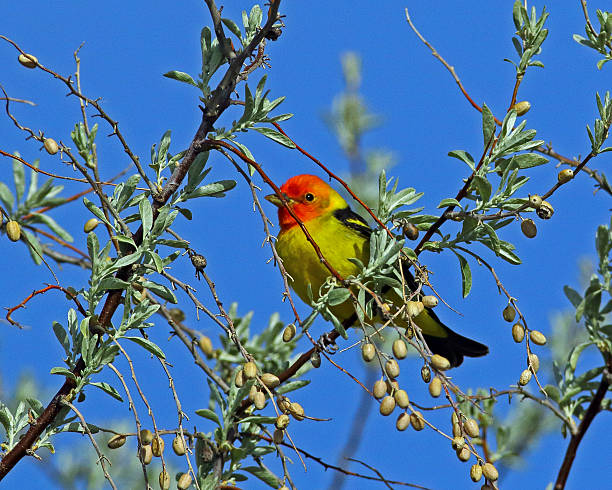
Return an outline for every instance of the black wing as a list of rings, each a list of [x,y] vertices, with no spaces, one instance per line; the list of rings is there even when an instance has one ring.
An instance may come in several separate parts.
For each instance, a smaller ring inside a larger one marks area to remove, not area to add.
[[[333,214],[335,218],[339,220],[342,224],[355,231],[365,238],[370,238],[372,231],[365,219],[350,209],[350,206],[345,208],[336,210]]]

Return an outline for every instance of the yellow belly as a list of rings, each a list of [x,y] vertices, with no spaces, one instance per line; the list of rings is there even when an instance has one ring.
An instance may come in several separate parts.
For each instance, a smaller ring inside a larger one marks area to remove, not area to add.
[[[310,283],[314,301],[319,298],[319,289],[331,274],[325,265],[321,262],[312,245],[307,240],[300,226],[295,226],[278,234],[276,248],[290,277],[289,284],[298,295],[306,304],[310,304],[307,288]],[[330,219],[335,220],[333,216],[310,220],[305,226],[321,250],[324,257],[343,278],[360,273],[360,269],[347,258],[357,258],[367,265],[369,258],[369,240],[351,229],[334,223],[325,222]],[[426,309],[413,320],[426,334],[446,338],[446,327],[431,316]],[[356,311],[350,298],[344,302],[329,309],[341,322],[349,317]],[[385,296],[386,301],[398,307],[402,304],[402,299],[391,290]],[[394,326],[405,327],[409,324],[402,318],[396,318]]]
[[[331,274],[325,265],[321,262],[312,245],[307,240],[302,230],[298,225],[280,233],[277,240],[276,247],[286,269],[290,276],[289,284],[305,303],[310,304],[306,286],[310,284],[314,300],[319,299],[319,289]],[[335,220],[334,216],[312,219],[305,225],[308,230],[321,250],[322,254],[331,266],[344,278],[359,274],[359,268],[347,259],[357,258],[367,265],[369,254],[369,240],[349,228],[341,226],[337,223],[330,223],[326,220]],[[341,321],[349,317],[355,311],[350,299],[345,302],[332,308],[332,312]]]

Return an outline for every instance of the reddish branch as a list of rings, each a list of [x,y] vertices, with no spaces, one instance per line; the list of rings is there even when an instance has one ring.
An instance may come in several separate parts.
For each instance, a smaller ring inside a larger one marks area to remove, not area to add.
[[[16,310],[21,308],[25,308],[26,304],[34,297],[39,294],[43,294],[48,291],[54,289],[62,291],[72,299],[81,313],[86,317],[86,312],[78,300],[76,295],[61,286],[55,285],[47,285],[46,287],[39,290],[34,291],[19,304],[9,309],[5,317],[7,321],[13,325],[17,325],[19,324],[10,317]]]
[[[374,213],[352,190],[345,181],[331,171],[322,163],[316,158],[302,148],[291,138],[287,134],[278,123],[272,122],[276,129],[289,139],[301,153],[309,158],[323,170],[327,173],[329,177],[334,179],[340,183],[351,196],[356,201],[363,207],[378,224],[381,228],[385,229],[390,237],[394,237],[393,236],[389,229],[380,220]]]
[[[590,403],[578,428],[575,434],[572,434],[566,453],[555,484],[554,490],[560,490],[564,489],[580,443],[596,415],[601,411],[601,405],[610,386],[612,378],[612,355],[608,354],[606,357],[606,364],[599,387]]]
[[[213,129],[214,124],[229,105],[230,97],[235,88],[240,71],[247,57],[261,42],[276,22],[280,0],[271,2],[266,23],[255,35],[250,44],[233,58],[223,78],[207,101],[200,125],[182,161],[178,165],[161,192],[154,196],[153,208],[155,220],[158,216],[159,210],[179,187],[197,155],[207,147],[206,136]],[[53,422],[63,406],[61,402],[64,397],[69,397],[76,384],[72,379],[67,378],[64,384],[57,392],[39,417],[32,422],[28,430],[0,462],[0,481],[4,478],[19,461],[24,457],[49,425]],[[114,314],[120,303],[122,295],[121,290],[110,290],[99,316],[100,325],[109,325]],[[131,265],[117,271],[116,278],[127,281],[131,273]],[[75,377],[80,377],[85,366],[81,357],[77,362],[72,371]],[[137,245],[142,242],[143,232],[142,225],[133,238]],[[81,98],[82,94],[75,94]]]

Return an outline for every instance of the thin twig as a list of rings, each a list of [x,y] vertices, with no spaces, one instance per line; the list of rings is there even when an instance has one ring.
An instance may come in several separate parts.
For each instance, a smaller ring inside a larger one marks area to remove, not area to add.
[[[106,462],[110,463],[106,457],[101,452],[83,416],[79,410],[70,402],[66,399],[63,399],[63,404],[70,408],[78,417],[81,425],[83,429],[88,435],[93,446],[98,456],[98,460],[100,464],[105,477],[113,489],[117,490],[117,488],[106,468]]]

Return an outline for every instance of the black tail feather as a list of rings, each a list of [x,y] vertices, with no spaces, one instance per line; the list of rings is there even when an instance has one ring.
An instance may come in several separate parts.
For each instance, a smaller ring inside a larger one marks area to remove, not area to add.
[[[425,334],[424,338],[430,350],[435,354],[441,355],[448,359],[452,367],[458,367],[463,361],[464,356],[473,357],[480,357],[486,355],[489,351],[487,346],[478,342],[458,334],[447,328],[446,327],[447,337],[438,337]]]

